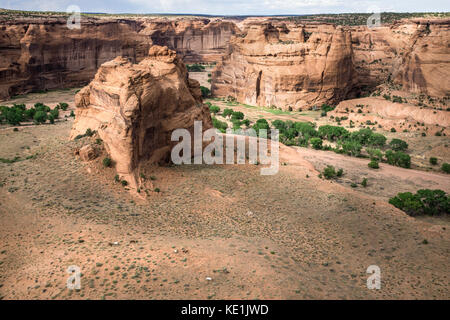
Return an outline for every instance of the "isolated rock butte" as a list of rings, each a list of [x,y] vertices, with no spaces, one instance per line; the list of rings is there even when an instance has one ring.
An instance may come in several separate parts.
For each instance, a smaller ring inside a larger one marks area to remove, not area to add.
[[[321,26],[320,31],[311,34],[305,31],[304,26],[280,24],[275,26],[271,23],[256,23],[248,27],[245,34],[231,38],[229,51],[213,72],[212,91],[215,96],[231,96],[244,103],[252,105],[281,107],[285,109],[289,107],[296,108],[308,106],[315,104],[338,102],[346,97],[353,87],[355,73],[352,60],[352,46],[350,33],[342,28],[329,25]]]
[[[76,106],[75,119],[70,137],[74,139],[77,135],[85,133],[87,129],[96,130],[103,142],[107,152],[115,164],[117,172],[121,178],[127,180],[131,187],[137,187],[137,169],[142,161],[149,163],[169,162],[171,149],[178,142],[171,142],[171,135],[174,130],[180,128],[188,129],[193,136],[194,120],[203,121],[203,131],[212,127],[210,114],[208,108],[202,103],[201,90],[198,82],[188,78],[186,67],[173,51],[166,47],[152,46],[149,51],[149,56],[138,64],[134,64],[125,58],[119,57],[101,65],[93,81],[76,95],[75,100]]]

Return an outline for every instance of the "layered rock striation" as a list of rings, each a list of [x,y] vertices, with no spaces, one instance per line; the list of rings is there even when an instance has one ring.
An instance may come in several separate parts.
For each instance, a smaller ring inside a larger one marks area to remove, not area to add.
[[[353,88],[355,71],[353,65],[353,59],[350,33],[342,28],[324,24],[320,32],[309,33],[303,26],[274,25],[270,23],[260,24],[256,23],[248,27],[245,34],[232,38],[228,54],[223,59],[213,73],[212,90],[213,94],[220,96],[230,96],[241,102],[252,105],[300,108],[307,105],[336,102],[346,98]]]
[[[85,85],[93,78],[100,65],[119,56],[130,58],[132,62],[138,62],[145,58],[150,46],[154,44],[167,46],[175,51],[187,62],[217,61],[224,52],[229,39],[238,29],[233,23],[220,20],[198,19],[187,19],[141,18],[131,19],[82,17],[80,30],[67,28],[67,18],[49,16],[40,18],[21,18],[14,20],[0,20],[0,100],[15,95],[35,91],[73,87]]]

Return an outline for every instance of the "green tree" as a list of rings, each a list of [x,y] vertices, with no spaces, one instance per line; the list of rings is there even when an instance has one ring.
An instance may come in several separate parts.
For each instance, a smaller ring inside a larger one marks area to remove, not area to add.
[[[408,146],[408,144],[404,141],[403,140],[394,138],[394,140],[393,138],[389,144],[389,146],[393,149],[391,150],[398,151],[403,151],[407,150]]]
[[[314,149],[318,149],[316,150],[322,149],[322,144],[323,142],[321,138],[317,137],[312,137],[314,138],[311,138],[309,142],[310,142]]]
[[[46,122],[47,118],[47,114],[46,112],[41,110],[36,112],[33,118],[35,122],[39,124],[44,123]]]

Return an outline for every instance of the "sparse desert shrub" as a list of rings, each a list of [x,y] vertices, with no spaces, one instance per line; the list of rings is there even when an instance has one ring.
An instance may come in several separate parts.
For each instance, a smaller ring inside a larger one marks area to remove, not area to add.
[[[337,172],[337,174],[336,172],[337,177],[342,177],[344,172],[344,171],[341,167]]]
[[[105,168],[106,167],[111,167],[112,163],[112,161],[109,157],[105,157],[102,162]]]
[[[362,183],[361,181],[361,185],[365,188],[366,188],[368,183],[368,179],[367,178],[363,178]]]
[[[441,168],[443,172],[444,172],[448,174],[450,173],[450,164],[448,163],[443,163]]]
[[[125,180],[122,180],[121,182],[122,186],[127,186],[128,184],[129,183]]]
[[[95,131],[91,130],[93,129],[88,128],[85,133],[85,137],[86,136],[90,137],[94,135]]]
[[[430,157],[430,161],[429,159],[431,165],[436,165],[438,160],[437,159],[436,157]]]
[[[160,192],[160,189],[159,188],[155,188],[154,191],[158,193]]]
[[[379,164],[378,161],[374,160],[372,160],[368,163],[368,167],[373,169],[377,169],[379,168]]]
[[[396,130],[395,128],[391,128],[390,130],[393,134],[394,132],[395,134]]]
[[[322,174],[325,179],[330,179],[335,178],[337,174],[335,169],[334,166],[329,165],[323,170]]]
[[[116,182],[120,182],[120,178],[119,175],[115,175],[114,179],[115,181]]]

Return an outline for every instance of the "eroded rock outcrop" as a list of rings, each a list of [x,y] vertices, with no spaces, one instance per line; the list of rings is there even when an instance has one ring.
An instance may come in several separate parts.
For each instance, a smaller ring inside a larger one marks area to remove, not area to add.
[[[170,158],[170,153],[175,142],[171,142],[171,135],[174,130],[180,128],[188,129],[193,134],[194,120],[202,121],[204,130],[212,127],[209,111],[202,101],[200,88],[198,82],[189,78],[185,65],[177,56],[175,52],[166,47],[152,46],[149,51],[149,56],[138,64],[134,64],[128,59],[120,57],[101,65],[93,81],[76,95],[75,101],[77,108],[75,113],[76,117],[71,133],[72,139],[89,129],[97,131],[105,146],[106,150],[113,162],[119,175],[133,187],[137,184],[137,169],[142,161],[149,163],[168,162]]]
[[[352,89],[354,81],[354,69],[352,59],[352,50],[350,33],[342,28],[329,25],[322,26],[320,32],[308,33],[303,26],[281,24],[275,26],[270,23],[256,24],[247,27],[246,33],[232,38],[228,54],[213,72],[213,94],[220,96],[231,96],[241,102],[253,105],[281,107],[285,109],[289,107],[297,109],[314,104],[329,103],[337,102],[345,98]]]

